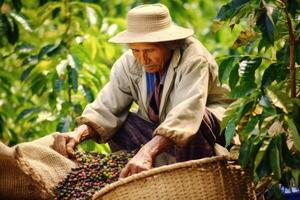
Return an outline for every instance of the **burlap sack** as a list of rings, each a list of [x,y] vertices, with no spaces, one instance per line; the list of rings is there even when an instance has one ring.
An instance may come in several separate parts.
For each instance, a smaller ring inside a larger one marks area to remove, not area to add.
[[[58,183],[64,179],[71,169],[78,165],[71,160],[66,158],[55,151],[51,147],[54,141],[53,134],[32,142],[19,144],[10,148],[0,142],[0,199],[53,199],[54,195],[54,190]]]

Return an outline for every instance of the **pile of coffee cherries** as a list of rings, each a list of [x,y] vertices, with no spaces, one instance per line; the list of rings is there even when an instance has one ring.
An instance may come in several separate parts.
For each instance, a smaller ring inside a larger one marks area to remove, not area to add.
[[[109,184],[118,180],[120,172],[125,166],[129,159],[133,157],[134,152],[120,152],[107,155],[91,152],[84,152],[76,151],[75,156],[76,161],[79,163],[79,167],[72,169],[65,179],[65,180],[59,183],[56,189],[56,200],[71,199],[82,200],[87,199],[91,199],[92,195],[108,184]]]

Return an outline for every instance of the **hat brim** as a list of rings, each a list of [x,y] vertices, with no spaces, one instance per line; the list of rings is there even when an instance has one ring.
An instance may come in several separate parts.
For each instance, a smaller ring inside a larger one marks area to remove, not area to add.
[[[194,34],[194,30],[185,28],[172,24],[169,28],[163,30],[152,32],[141,33],[135,32],[130,32],[126,30],[119,33],[110,39],[109,42],[116,43],[130,43],[151,42],[160,42],[176,40],[183,39],[188,37]]]

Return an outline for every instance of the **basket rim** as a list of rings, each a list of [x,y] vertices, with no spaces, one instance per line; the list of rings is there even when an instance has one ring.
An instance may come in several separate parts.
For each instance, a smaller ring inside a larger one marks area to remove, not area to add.
[[[223,162],[231,160],[229,156],[225,156],[224,155],[220,156],[216,156],[193,160],[166,165],[154,168],[152,168],[146,171],[143,171],[137,174],[132,175],[123,179],[121,179],[113,183],[106,186],[95,193],[92,198],[93,200],[99,198],[97,197],[102,196],[107,193],[115,189],[116,188],[134,181],[158,174],[162,172],[167,172],[182,168],[200,165],[215,162]]]

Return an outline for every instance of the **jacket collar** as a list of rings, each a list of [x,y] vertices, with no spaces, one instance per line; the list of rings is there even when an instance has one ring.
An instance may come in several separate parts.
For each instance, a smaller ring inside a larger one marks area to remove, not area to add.
[[[181,56],[180,49],[178,48],[174,50],[172,58],[169,65],[169,69],[170,67],[172,68],[176,68],[178,67]]]
[[[174,78],[175,71],[178,66],[180,62],[181,57],[181,53],[179,48],[178,48],[174,50],[168,69],[165,80],[164,85],[161,102],[159,116],[163,110],[165,106],[166,98],[170,91],[173,82],[175,77]],[[136,67],[132,67],[129,69],[136,83],[140,89],[140,91],[142,94],[142,100],[144,109],[148,112],[147,103],[148,98],[147,97],[147,87],[146,74],[142,66],[135,59],[133,65]]]

